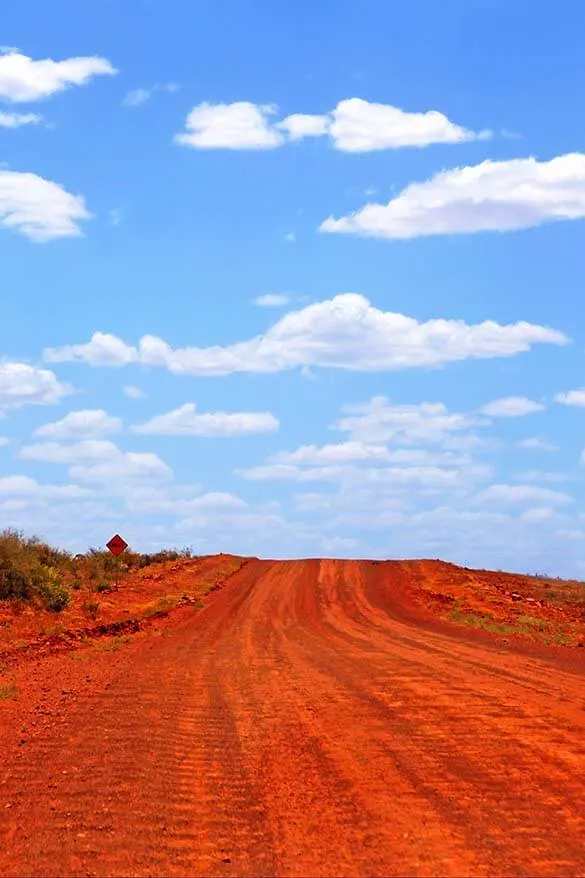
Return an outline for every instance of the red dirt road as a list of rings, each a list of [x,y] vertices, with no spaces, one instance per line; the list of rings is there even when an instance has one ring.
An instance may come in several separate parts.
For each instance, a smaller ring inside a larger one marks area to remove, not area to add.
[[[409,562],[370,563],[333,561],[249,562],[215,596],[206,610],[180,609],[163,630],[143,636],[116,652],[81,651],[25,663],[15,670],[20,699],[0,706],[0,875],[79,876],[217,875],[268,876],[580,876],[585,874],[585,663],[580,655],[571,667],[546,655],[522,655],[432,622],[410,599]]]

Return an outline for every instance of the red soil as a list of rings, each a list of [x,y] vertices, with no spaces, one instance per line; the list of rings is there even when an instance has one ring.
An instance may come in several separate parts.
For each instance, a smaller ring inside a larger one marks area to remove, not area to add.
[[[565,626],[574,648],[560,648],[510,634],[498,635],[445,620],[456,597],[469,615],[492,607],[492,619],[513,619],[517,602],[525,605],[531,580],[469,571],[434,562],[248,561],[213,594],[204,610],[184,605],[114,650],[96,649],[104,640],[56,654],[7,656],[1,683],[14,682],[16,698],[0,701],[0,874],[7,876],[254,875],[580,876],[585,872],[585,652],[575,645],[584,638],[583,607],[548,608],[539,597],[529,604],[533,616]],[[195,595],[201,570],[188,561],[173,571],[178,589]]]

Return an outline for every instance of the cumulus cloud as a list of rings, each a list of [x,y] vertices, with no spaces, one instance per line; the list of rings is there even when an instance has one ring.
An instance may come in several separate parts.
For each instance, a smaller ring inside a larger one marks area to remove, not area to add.
[[[520,448],[547,451],[553,451],[558,450],[558,447],[552,443],[539,437],[529,437],[518,442]]]
[[[35,60],[17,51],[10,50],[0,55],[0,99],[13,102],[30,102],[47,98],[72,86],[85,84],[97,75],[113,75],[117,72],[110,62],[100,57],[74,57],[59,62],[51,59]]]
[[[55,404],[72,392],[72,388],[67,384],[60,382],[52,371],[40,368],[23,363],[0,361],[0,410],[16,408],[29,404],[42,405]]]
[[[275,431],[279,429],[279,422],[272,414],[264,412],[240,412],[230,413],[222,412],[198,413],[194,403],[187,403],[179,408],[165,414],[154,417],[144,424],[132,428],[133,432],[145,434],[184,436],[215,437],[241,436]]]
[[[186,132],[176,135],[175,142],[181,145],[199,149],[271,149],[283,144],[283,136],[270,124],[270,118],[276,111],[275,107],[268,105],[258,105],[245,101],[228,104],[212,105],[206,102],[199,104],[191,110],[186,121]]]
[[[423,448],[404,448],[391,450],[385,445],[369,444],[363,441],[348,441],[335,444],[327,444],[323,446],[305,445],[291,452],[283,451],[276,453],[269,458],[269,463],[282,464],[296,464],[302,466],[310,466],[365,461],[406,465],[445,465],[460,464],[470,459],[460,454],[449,451],[432,452]]]
[[[481,492],[475,497],[475,502],[479,504],[494,504],[505,506],[528,504],[551,506],[562,506],[573,502],[573,498],[566,494],[544,487],[533,485],[521,485],[495,484]]]
[[[273,373],[288,369],[315,366],[367,372],[390,371],[416,367],[437,367],[446,363],[476,358],[507,357],[529,350],[536,343],[567,344],[569,339],[562,333],[547,327],[524,322],[502,325],[490,320],[470,326],[461,320],[435,319],[421,322],[401,314],[378,310],[362,295],[346,293],[286,314],[262,335],[227,346],[172,348],[164,340],[150,335],[144,336],[136,347],[112,335],[98,332],[86,343],[45,350],[44,356],[47,362],[83,361],[95,366],[122,366],[131,363],[164,367],[176,374],[205,375],[225,375],[237,372]]]
[[[292,113],[278,122],[272,120],[278,109],[275,105],[259,105],[245,101],[228,104],[216,104],[202,103],[193,108],[186,121],[186,131],[176,136],[175,141],[180,144],[200,149],[258,149],[279,147],[290,141],[298,141],[308,137],[328,136],[335,149],[354,153],[408,147],[421,147],[441,143],[457,143],[490,137],[491,131],[473,132],[453,123],[443,114],[435,110],[424,112],[408,112],[391,105],[377,103],[354,97],[340,101],[333,110],[325,114]],[[143,102],[146,98],[140,93],[138,102]]]
[[[480,138],[484,139],[492,136],[490,131],[475,133],[453,123],[443,114],[435,110],[424,112],[407,112],[394,106],[370,102],[357,98],[340,101],[331,115],[331,122],[328,129],[337,149],[348,152],[364,152],[405,147],[424,147],[431,144],[446,143],[459,143]]]
[[[123,393],[128,397],[132,399],[141,399],[145,398],[147,394],[140,388],[136,386],[132,385],[124,385],[123,389]]]
[[[375,396],[369,402],[343,406],[342,410],[346,416],[337,421],[334,425],[335,429],[348,432],[351,440],[374,444],[389,443],[420,444],[444,444],[454,436],[484,423],[474,415],[449,412],[446,406],[440,402],[413,404],[393,404],[385,396]]]
[[[133,107],[141,106],[150,101],[154,94],[162,92],[174,93],[179,90],[179,85],[175,83],[169,83],[165,84],[156,84],[148,88],[141,87],[128,91],[125,95],[122,101],[122,106]]]
[[[308,137],[317,137],[327,134],[329,123],[329,118],[325,115],[315,115],[298,113],[289,115],[281,122],[276,126],[281,130],[285,130],[291,140],[299,140]]]
[[[555,398],[557,402],[565,405],[581,407],[585,407],[585,389],[575,389],[577,390],[572,390],[565,393],[558,393]]]
[[[84,440],[70,445],[63,445],[57,442],[49,442],[23,446],[19,453],[19,458],[23,460],[32,460],[65,465],[68,469],[71,478],[82,482],[111,483],[144,479],[169,480],[172,476],[172,471],[156,454],[149,452],[123,452],[113,442],[106,440]]]
[[[513,417],[522,416],[544,410],[545,407],[541,404],[527,398],[511,396],[495,400],[481,407],[480,412],[491,417]]]
[[[44,485],[29,477],[20,475],[13,475],[0,478],[0,497],[4,498],[9,497],[27,500],[33,499],[38,500],[62,500],[75,499],[86,495],[86,490],[76,485]]]
[[[289,303],[290,299],[289,295],[285,294],[265,294],[259,296],[252,300],[255,305],[262,307],[282,307]]]
[[[52,439],[91,439],[111,434],[117,432],[121,429],[122,423],[120,418],[110,416],[103,410],[83,410],[68,413],[65,417],[58,421],[43,425],[35,430],[33,435]]]
[[[25,173],[8,170],[0,170],[0,224],[3,228],[17,231],[34,242],[45,242],[53,239],[83,235],[79,222],[91,218],[82,196],[71,194],[58,184],[32,173]]]
[[[533,157],[503,161],[487,160],[476,166],[468,166],[440,172],[425,182],[411,183],[387,204],[370,203],[353,213],[340,218],[329,217],[321,224],[320,231],[386,238],[407,239],[422,236],[527,229],[550,221],[578,219],[585,216],[585,154],[573,153],[540,162]]]
[[[37,114],[31,113],[24,114],[0,111],[0,128],[17,128],[28,125],[40,124],[42,121],[42,116]]]
[[[460,486],[470,480],[481,480],[492,477],[492,467],[479,465],[463,469],[434,466],[372,467],[359,467],[350,465],[305,467],[297,465],[275,463],[239,470],[237,474],[248,480],[257,481],[279,480],[304,483],[316,481],[337,482],[361,487],[374,485],[381,488],[398,489],[411,489],[416,488],[431,491],[443,490]]]

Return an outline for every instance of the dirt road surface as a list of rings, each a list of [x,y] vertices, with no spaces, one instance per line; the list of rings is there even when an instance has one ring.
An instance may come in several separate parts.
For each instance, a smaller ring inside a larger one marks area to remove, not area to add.
[[[409,564],[339,561],[249,562],[197,613],[188,606],[176,614],[166,629],[135,640],[116,652],[89,650],[27,662],[15,671],[20,698],[0,706],[0,874],[47,876],[355,876],[577,876],[585,874],[585,663],[566,666],[547,656],[522,655],[501,646],[475,641],[432,622],[409,602]]]

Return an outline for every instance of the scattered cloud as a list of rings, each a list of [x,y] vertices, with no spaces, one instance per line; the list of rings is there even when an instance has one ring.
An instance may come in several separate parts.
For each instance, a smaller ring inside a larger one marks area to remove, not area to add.
[[[0,410],[18,408],[27,404],[42,405],[59,403],[63,398],[72,392],[72,388],[67,384],[60,382],[52,371],[40,368],[23,363],[4,361],[0,361]]]
[[[320,231],[384,238],[407,239],[423,236],[525,229],[558,220],[578,219],[585,216],[585,154],[572,153],[541,162],[532,157],[502,161],[487,160],[478,165],[443,171],[425,182],[410,184],[387,204],[370,203],[353,213],[340,218],[329,217],[321,224]]]
[[[124,214],[124,210],[121,208],[112,208],[109,212],[109,217],[110,225],[116,227],[122,224]]]
[[[6,437],[0,436],[0,447],[8,445],[10,440]]]
[[[18,454],[21,460],[32,460],[65,465],[68,469],[70,478],[77,481],[99,483],[132,482],[136,480],[171,480],[173,471],[155,454],[150,452],[123,452],[113,442],[106,440],[85,440],[73,444],[65,445],[55,442],[49,442],[23,446]]]
[[[127,92],[122,101],[122,106],[133,107],[139,107],[150,101],[154,94],[163,92],[174,93],[178,91],[180,87],[177,83],[168,83],[164,84],[156,84],[148,88],[139,87]]]
[[[198,413],[194,403],[188,403],[164,415],[156,416],[144,424],[132,428],[133,432],[144,434],[184,436],[217,437],[238,436],[272,432],[279,429],[279,422],[272,414],[265,412],[240,412],[230,413],[222,412]]]
[[[212,105],[206,102],[199,104],[191,110],[186,121],[186,132],[176,135],[175,142],[181,145],[199,149],[271,149],[283,144],[283,137],[270,123],[270,117],[276,112],[276,108],[270,105],[258,105],[243,101],[230,104]]]
[[[259,105],[245,101],[228,104],[211,104],[204,102],[193,108],[186,121],[186,131],[175,138],[176,143],[200,149],[261,149],[274,148],[309,137],[328,136],[334,147],[340,151],[356,153],[408,147],[421,147],[441,143],[458,143],[491,137],[491,131],[473,132],[453,123],[443,114],[434,110],[426,112],[408,112],[391,105],[376,103],[356,97],[340,101],[331,112],[324,114],[293,113],[278,122],[271,121],[278,111],[277,105]],[[144,103],[144,90],[138,90],[138,103]]]
[[[502,128],[499,133],[503,138],[508,139],[516,140],[521,139],[523,135],[517,132],[508,129]]]
[[[328,128],[328,117],[323,115],[297,114],[292,114],[285,118],[282,122],[278,123],[277,128],[286,132],[291,140],[299,140],[308,137],[317,137],[327,134]]]
[[[136,88],[126,93],[122,101],[123,106],[135,107],[140,106],[149,101],[152,93],[150,89],[140,88]]]
[[[237,372],[273,373],[289,369],[315,366],[367,372],[391,371],[417,367],[437,367],[449,362],[497,357],[508,357],[530,349],[533,344],[544,343],[564,345],[570,340],[562,333],[547,327],[524,322],[502,325],[490,320],[472,326],[461,320],[432,319],[422,323],[399,313],[380,311],[361,295],[346,293],[286,314],[263,335],[227,346],[172,348],[163,340],[154,336],[144,336],[136,348],[113,335],[98,332],[86,343],[45,350],[44,357],[47,362],[83,361],[95,366],[123,366],[132,363],[165,367],[175,374],[208,375],[225,375]]]
[[[132,399],[142,399],[146,398],[147,394],[140,388],[136,386],[132,385],[123,385],[123,393],[128,397]]]
[[[44,118],[41,115],[30,113],[25,114],[0,111],[0,128],[17,128],[28,125],[40,124]]]
[[[552,472],[536,470],[528,470],[516,473],[513,477],[514,481],[527,482],[541,482],[558,483],[570,481],[573,477],[566,473],[558,472]]]
[[[585,407],[585,389],[575,389],[577,390],[572,390],[565,393],[559,393],[555,398],[557,402],[565,405],[581,407]]]
[[[26,476],[17,475],[0,477],[0,498],[11,497],[24,499],[51,500],[58,500],[75,499],[85,495],[85,491],[77,485],[40,485],[36,480]]]
[[[290,299],[290,295],[281,293],[282,294],[267,294],[259,296],[252,300],[255,305],[262,307],[282,307],[289,303]]]
[[[51,59],[35,60],[17,51],[10,50],[0,55],[0,99],[12,102],[31,102],[47,98],[72,86],[85,84],[97,75],[113,75],[118,73],[108,60],[98,57],[80,57],[57,61]]]
[[[296,240],[296,233],[293,231],[289,232],[285,235],[285,240],[290,243],[294,243]]]
[[[46,424],[36,429],[32,435],[53,439],[92,439],[112,434],[120,431],[122,426],[121,418],[109,416],[104,410],[83,410],[68,413],[65,417],[58,421]]]
[[[529,399],[525,397],[516,397],[513,396],[495,400],[489,403],[480,408],[481,413],[490,417],[514,417],[523,416],[532,413],[543,411],[545,407],[541,404]]]
[[[54,239],[79,236],[83,234],[79,222],[90,219],[91,215],[86,208],[83,197],[70,194],[62,186],[32,173],[24,173],[7,170],[0,170],[0,226],[6,229],[17,231],[34,242],[44,242]]]
[[[453,123],[443,114],[434,110],[422,113],[418,112],[407,112],[395,106],[369,102],[359,98],[352,98],[340,102],[332,113],[328,130],[336,148],[346,152],[361,152],[408,147],[424,147],[431,144],[446,143],[458,143],[472,140],[489,138],[492,132],[486,131],[475,133]]]
[[[573,498],[566,494],[548,488],[532,485],[521,485],[495,484],[480,492],[475,498],[475,502],[479,504],[497,504],[505,507],[513,505],[530,504],[535,503],[539,505],[556,506],[562,506],[573,502]]]
[[[554,451],[558,450],[558,447],[552,443],[544,439],[537,437],[529,437],[518,442],[520,448],[547,451]]]

